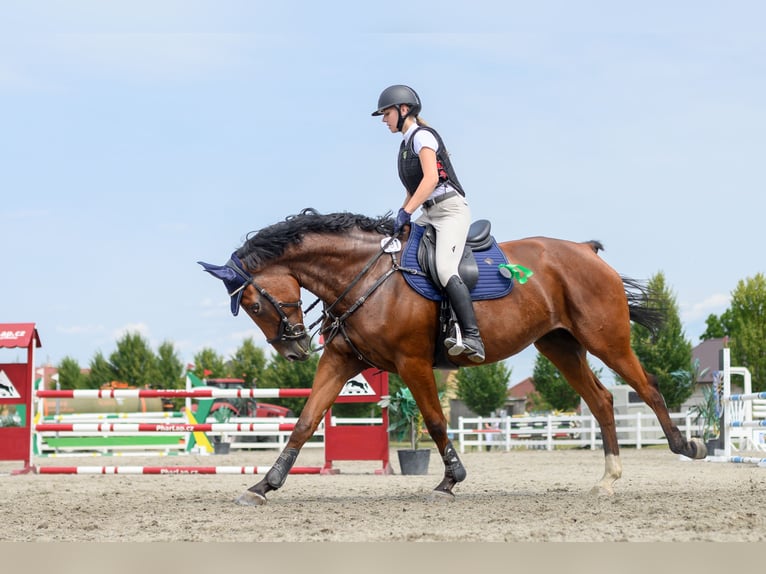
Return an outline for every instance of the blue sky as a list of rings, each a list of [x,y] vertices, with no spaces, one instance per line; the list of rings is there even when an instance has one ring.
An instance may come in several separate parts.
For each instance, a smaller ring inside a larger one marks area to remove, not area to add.
[[[231,317],[221,285],[202,272],[195,261],[223,262],[247,234],[310,205],[324,212],[346,210],[375,216],[399,208],[403,195],[394,164],[398,138],[370,115],[381,89],[396,82],[414,86],[424,102],[422,116],[443,135],[476,218],[489,218],[500,241],[540,234],[574,240],[600,239],[606,246],[605,259],[622,274],[642,279],[662,270],[677,297],[686,334],[696,344],[707,314],[723,312],[738,281],[765,271],[762,255],[766,142],[766,8],[762,2],[399,2],[233,2],[229,1],[29,2],[0,1],[0,224],[2,231],[0,321],[37,323],[43,345],[38,359],[56,364],[67,354],[86,366],[98,349],[108,356],[125,331],[138,331],[154,346],[171,339],[186,363],[204,346],[229,356],[246,336],[265,346],[264,338],[245,316]],[[529,350],[510,360],[513,384],[531,374],[535,353]]]

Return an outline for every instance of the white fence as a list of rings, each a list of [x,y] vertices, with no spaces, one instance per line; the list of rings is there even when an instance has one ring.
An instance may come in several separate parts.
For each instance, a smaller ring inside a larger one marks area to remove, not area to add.
[[[595,418],[591,415],[544,415],[540,416],[510,417],[479,417],[473,418],[459,417],[458,429],[453,431],[460,444],[460,452],[464,453],[467,447],[477,447],[481,450],[495,448],[508,451],[515,448],[539,449],[552,450],[558,447],[575,447],[596,449],[602,446],[600,428]],[[639,449],[643,446],[667,444],[664,434],[654,414],[636,413],[628,415],[615,415],[619,444],[634,446]],[[694,422],[695,415],[688,412],[670,414],[681,432],[686,434],[687,441],[693,436],[701,434],[700,425]]]

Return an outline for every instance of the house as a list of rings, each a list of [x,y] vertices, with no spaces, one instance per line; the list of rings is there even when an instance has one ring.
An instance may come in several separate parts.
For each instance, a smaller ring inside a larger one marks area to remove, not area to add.
[[[468,408],[463,401],[457,398],[457,383],[455,379],[456,370],[450,374],[447,380],[447,390],[445,396],[447,405],[444,407],[445,417],[447,418],[450,428],[457,428],[459,423],[459,417],[464,417],[471,418],[479,416]],[[525,412],[527,396],[536,390],[531,376],[522,381],[513,386],[508,389],[506,403],[499,413],[495,413],[499,416],[522,414]]]
[[[526,409],[527,397],[536,391],[534,381],[531,376],[510,387],[508,391],[508,397],[506,401],[506,410],[509,415],[525,414]]]
[[[715,373],[720,370],[720,352],[728,343],[726,338],[716,338],[703,341],[692,349],[692,361],[699,360],[699,368],[703,375],[698,379],[696,387],[692,395],[682,405],[680,411],[683,412],[695,405],[702,403],[704,399],[703,389],[712,386]],[[743,392],[740,386],[735,379],[732,383],[732,392]]]

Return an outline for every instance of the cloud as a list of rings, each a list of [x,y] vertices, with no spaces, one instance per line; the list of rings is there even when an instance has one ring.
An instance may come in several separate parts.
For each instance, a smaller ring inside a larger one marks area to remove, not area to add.
[[[69,335],[91,335],[103,333],[106,328],[102,325],[95,325],[89,324],[87,325],[81,325],[59,326],[55,327],[57,332]]]
[[[717,314],[724,311],[728,307],[731,298],[729,294],[718,294],[711,295],[702,301],[694,303],[683,303],[679,304],[681,319],[684,322],[692,322],[701,318],[705,318],[712,313]]]
[[[144,323],[129,323],[125,325],[114,330],[112,334],[115,340],[119,340],[129,333],[137,333],[146,338],[149,336],[149,332],[150,330],[148,325]]]
[[[166,83],[203,79],[213,72],[229,68],[241,60],[241,38],[236,35],[220,34],[76,34],[62,36],[62,49],[69,62],[76,62],[83,70],[136,82]]]
[[[0,38],[0,50],[19,55],[12,61],[0,61],[0,89],[13,92],[63,93],[72,89],[83,90],[84,81],[92,81],[100,85],[116,81],[122,84],[157,87],[208,81],[212,75],[238,68],[245,63],[244,37],[236,34],[89,33],[85,34],[41,34]]]

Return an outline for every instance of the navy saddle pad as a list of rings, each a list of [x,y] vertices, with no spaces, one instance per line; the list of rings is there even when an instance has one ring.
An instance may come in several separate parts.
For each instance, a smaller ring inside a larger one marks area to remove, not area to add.
[[[470,292],[473,300],[483,300],[503,297],[511,291],[513,284],[512,279],[504,277],[498,269],[499,265],[508,263],[507,259],[493,238],[490,247],[484,250],[473,252],[479,271],[479,277],[477,283]],[[418,274],[403,271],[404,278],[413,289],[425,298],[436,301],[441,301],[446,297],[441,289],[436,287],[429,277],[420,274],[424,271],[419,264],[417,254],[419,244],[424,232],[425,227],[412,223],[409,238],[402,253],[401,266],[413,270],[418,270]]]

